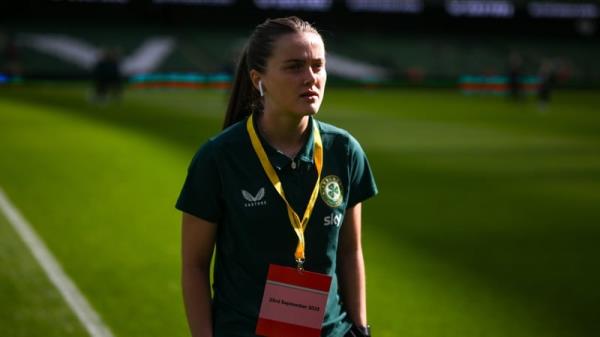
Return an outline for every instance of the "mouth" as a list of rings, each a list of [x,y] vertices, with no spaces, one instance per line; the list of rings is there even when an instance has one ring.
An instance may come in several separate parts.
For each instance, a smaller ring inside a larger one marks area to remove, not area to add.
[[[317,92],[315,91],[310,90],[303,92],[300,96],[300,97],[305,98],[318,98],[319,96]]]

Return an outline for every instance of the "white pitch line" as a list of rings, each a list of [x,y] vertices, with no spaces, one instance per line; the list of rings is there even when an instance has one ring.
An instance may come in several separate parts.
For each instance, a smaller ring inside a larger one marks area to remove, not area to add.
[[[92,337],[114,337],[108,326],[102,320],[73,282],[65,273],[58,262],[16,207],[14,207],[2,189],[0,187],[0,208],[6,216],[12,226],[31,251],[33,255],[47,275],[50,280],[58,290],[72,310]]]

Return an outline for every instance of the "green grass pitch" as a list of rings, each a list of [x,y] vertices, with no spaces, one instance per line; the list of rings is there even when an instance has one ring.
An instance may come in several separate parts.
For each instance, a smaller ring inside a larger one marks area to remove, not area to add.
[[[498,97],[466,97],[453,90],[370,90],[329,88],[319,118],[348,129],[358,138],[369,156],[381,194],[365,203],[363,225],[368,288],[369,318],[376,337],[582,337],[596,334],[600,300],[600,250],[600,93],[596,91],[558,91],[547,111],[540,111],[533,99],[515,103]],[[102,106],[88,104],[86,86],[47,85],[0,87],[0,185],[25,216],[116,336],[170,337],[187,336],[179,282],[179,214],[173,207],[192,155],[201,143],[220,129],[226,97],[221,91],[128,91],[121,102]],[[0,335],[9,337],[62,336],[86,336],[85,331],[0,213]]]

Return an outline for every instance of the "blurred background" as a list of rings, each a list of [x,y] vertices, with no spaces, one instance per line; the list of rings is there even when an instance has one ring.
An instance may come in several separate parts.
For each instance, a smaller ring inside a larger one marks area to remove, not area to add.
[[[348,130],[361,142],[371,162],[381,194],[365,203],[363,224],[370,320],[375,337],[554,336],[596,336],[599,312],[600,170],[600,2],[589,0],[252,0],[29,0],[0,3],[0,188],[21,212],[115,336],[188,336],[179,283],[179,214],[173,207],[195,149],[220,130],[236,59],[252,29],[267,18],[296,15],[313,23],[323,34],[327,51],[328,88],[319,118]],[[0,213],[0,336],[90,336],[43,271],[14,229],[4,211]]]
[[[18,75],[28,79],[88,79],[98,61],[108,54],[119,60],[122,74],[138,87],[147,81],[183,83],[226,82],[232,71],[231,65],[252,27],[269,17],[297,14],[315,23],[323,32],[329,52],[329,74],[336,83],[374,83],[384,85],[409,85],[455,87],[458,81],[466,85],[487,83],[491,91],[500,90],[511,67],[521,72],[521,81],[528,90],[539,81],[537,77],[544,62],[550,63],[560,84],[570,87],[591,87],[600,84],[598,33],[599,5],[593,1],[539,1],[517,0],[506,1],[374,0],[321,1],[297,0],[282,1],[184,0],[127,1],[121,0],[90,1],[34,1],[3,3],[1,41],[3,48],[3,71],[5,76]],[[197,74],[202,78],[147,78],[142,75]]]

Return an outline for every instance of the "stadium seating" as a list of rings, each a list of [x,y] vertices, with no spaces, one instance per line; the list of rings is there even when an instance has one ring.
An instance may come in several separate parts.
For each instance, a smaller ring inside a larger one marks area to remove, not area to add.
[[[598,85],[600,81],[600,45],[591,40],[576,39],[487,36],[428,35],[423,33],[400,32],[396,34],[354,33],[325,31],[324,35],[328,52],[360,64],[384,69],[389,75],[375,80],[384,84],[409,85],[455,85],[460,77],[465,75],[490,76],[504,75],[507,71],[508,55],[517,51],[523,59],[523,74],[535,75],[543,59],[550,59],[555,62],[562,84],[574,86]],[[129,75],[141,72],[145,69],[149,72],[168,73],[172,72],[185,73],[191,72],[204,74],[227,73],[231,74],[235,58],[244,43],[244,38],[248,32],[239,30],[209,31],[190,27],[176,30],[155,26],[133,26],[89,27],[82,24],[74,29],[70,27],[35,25],[9,27],[18,47],[18,60],[22,74],[25,78],[84,79],[90,75],[90,65],[83,66],[61,53],[36,46],[33,37],[58,38],[75,41],[99,52],[106,48],[116,49],[124,60],[131,57],[150,39],[166,39],[172,43],[164,47],[162,52],[149,48],[159,55],[155,65],[125,73]],[[340,83],[372,83],[373,79],[350,77],[336,71],[330,73],[330,80]],[[0,66],[8,62],[6,53],[1,53]]]

